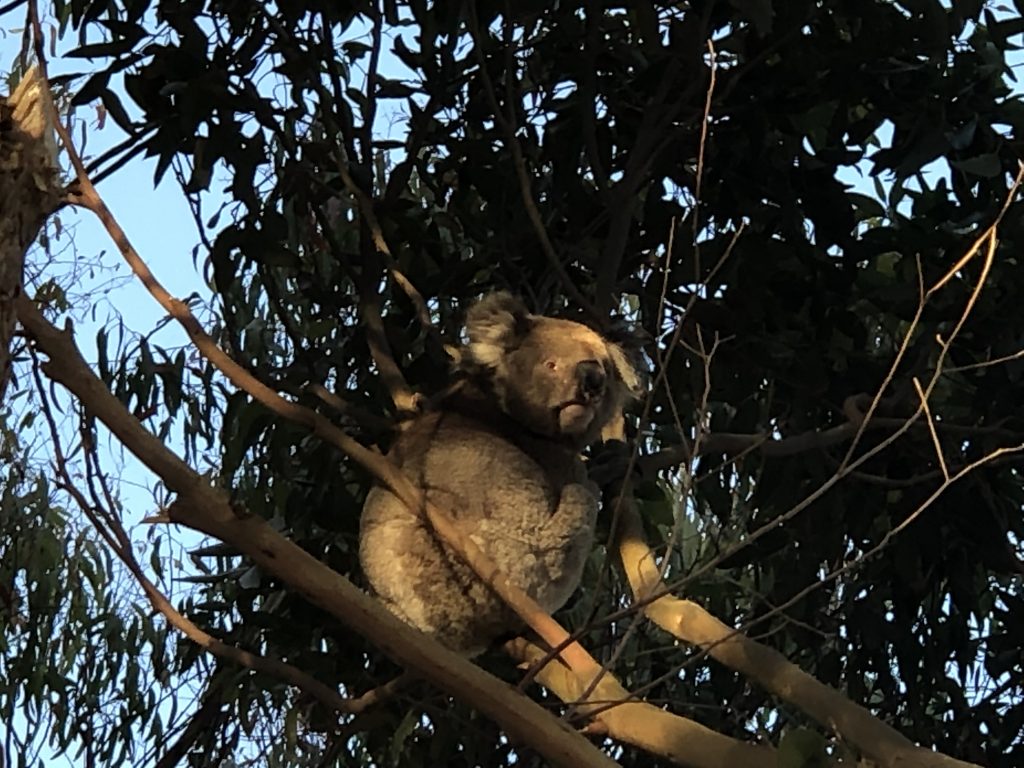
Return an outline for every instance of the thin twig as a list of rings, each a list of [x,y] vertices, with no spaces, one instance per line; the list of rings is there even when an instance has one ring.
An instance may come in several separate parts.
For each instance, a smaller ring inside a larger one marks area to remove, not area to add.
[[[946,374],[974,370],[998,365],[1020,359],[1024,356],[1024,349],[1020,351],[981,362],[956,366],[947,367],[945,370]]]
[[[693,243],[696,250],[699,227],[699,214],[703,177],[706,145],[712,101],[716,82],[717,66],[716,54],[712,39],[708,39],[706,43],[710,62],[709,83],[706,94],[699,142],[694,197],[694,207],[692,229]],[[698,266],[699,270],[699,259],[697,259]]]
[[[940,465],[942,473],[947,483],[950,478],[936,430],[935,425],[928,402],[928,398],[922,388],[918,377],[914,376],[912,380],[916,391],[919,397],[920,404],[924,412],[926,422],[931,436],[937,459]]]

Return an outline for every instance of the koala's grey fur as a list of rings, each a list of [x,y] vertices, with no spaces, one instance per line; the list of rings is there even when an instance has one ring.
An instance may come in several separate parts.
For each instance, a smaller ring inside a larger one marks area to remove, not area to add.
[[[506,575],[549,612],[562,607],[577,586],[592,542],[599,495],[586,476],[578,451],[598,438],[602,427],[619,414],[628,396],[639,387],[638,377],[621,350],[587,327],[571,321],[531,315],[520,302],[504,292],[487,296],[470,309],[465,323],[469,341],[460,364],[467,378],[458,392],[442,400],[435,411],[416,417],[401,433],[389,455],[437,506],[450,513]],[[438,541],[427,522],[409,510],[385,488],[375,487],[366,499],[361,520],[360,560],[373,590],[394,614],[455,650],[471,655],[481,652],[500,634],[523,626],[516,616],[454,553]]]

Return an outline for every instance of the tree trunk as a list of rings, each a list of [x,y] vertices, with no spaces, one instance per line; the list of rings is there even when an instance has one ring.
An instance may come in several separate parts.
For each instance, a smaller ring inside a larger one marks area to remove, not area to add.
[[[0,404],[11,372],[11,345],[15,322],[14,300],[22,289],[24,256],[46,218],[54,209],[61,195],[56,157],[57,153],[52,120],[53,110],[48,86],[37,67],[33,67],[26,74],[9,97],[0,97]]]

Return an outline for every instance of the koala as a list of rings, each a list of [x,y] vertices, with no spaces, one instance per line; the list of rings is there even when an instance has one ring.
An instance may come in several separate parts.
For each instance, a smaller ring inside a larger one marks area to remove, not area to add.
[[[467,343],[459,363],[463,380],[431,410],[413,419],[399,434],[389,455],[433,503],[448,512],[508,577],[550,613],[564,605],[578,585],[593,539],[599,500],[598,488],[589,482],[578,452],[596,440],[639,387],[639,378],[622,349],[583,324],[530,314],[519,300],[504,292],[485,296],[469,309],[466,320]],[[429,524],[383,487],[375,486],[366,498],[360,524],[360,562],[373,591],[395,615],[456,651],[473,657],[502,635],[523,628],[517,616],[459,557],[436,537]]]

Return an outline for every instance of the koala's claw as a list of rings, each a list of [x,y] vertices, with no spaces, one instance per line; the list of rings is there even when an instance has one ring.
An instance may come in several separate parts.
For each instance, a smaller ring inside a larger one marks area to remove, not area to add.
[[[615,440],[611,440],[595,447],[594,454],[587,463],[588,474],[591,480],[603,490],[614,489],[618,488],[628,476],[635,482],[643,478],[639,461],[634,456],[632,446],[626,442]]]

